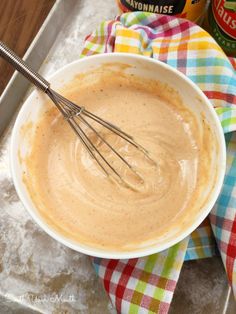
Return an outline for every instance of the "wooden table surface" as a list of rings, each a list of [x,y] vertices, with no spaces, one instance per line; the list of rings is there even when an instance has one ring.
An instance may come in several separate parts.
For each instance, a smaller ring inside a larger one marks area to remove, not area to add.
[[[0,0],[0,40],[6,44],[18,54],[18,55],[22,57],[37,33],[40,27],[47,16],[55,1],[56,0]],[[0,96],[1,94],[14,71],[12,67],[4,61],[5,60],[0,59]]]

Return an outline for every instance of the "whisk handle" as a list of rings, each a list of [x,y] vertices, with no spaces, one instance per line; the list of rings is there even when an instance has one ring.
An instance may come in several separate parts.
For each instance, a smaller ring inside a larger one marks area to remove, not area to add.
[[[50,86],[50,83],[46,81],[43,77],[36,72],[29,66],[18,56],[9,48],[2,42],[0,40],[0,56],[2,57],[30,81],[36,86],[42,90],[42,91],[46,92]]]

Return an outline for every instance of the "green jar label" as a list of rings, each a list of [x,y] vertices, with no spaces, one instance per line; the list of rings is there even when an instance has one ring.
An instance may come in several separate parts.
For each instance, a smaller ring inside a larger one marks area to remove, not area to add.
[[[209,24],[211,28],[211,32],[213,36],[217,42],[227,54],[234,56],[236,55],[236,40],[230,36],[225,33],[222,29],[222,25],[221,27],[218,25],[214,15],[213,10],[214,8],[211,6],[209,10]]]

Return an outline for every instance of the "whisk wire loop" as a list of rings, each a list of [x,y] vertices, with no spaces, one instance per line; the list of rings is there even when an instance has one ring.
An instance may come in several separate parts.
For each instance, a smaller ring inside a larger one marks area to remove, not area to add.
[[[104,166],[101,161],[109,168],[115,176],[124,183],[124,179],[122,177],[115,168],[115,167],[111,165],[105,157],[91,140],[81,127],[79,121],[83,124],[96,135],[96,137],[110,149],[138,178],[141,182],[143,179],[124,157],[99,133],[84,117],[84,116],[91,119],[97,123],[98,123],[122,138],[130,143],[136,147],[139,146],[134,142],[133,138],[112,124],[93,114],[88,111],[83,107],[77,105],[56,92],[50,89],[49,89],[47,93],[52,100],[56,105],[62,113],[74,131],[79,137],[82,143],[88,151],[91,157],[95,159],[98,164],[102,169],[107,176],[111,175]]]

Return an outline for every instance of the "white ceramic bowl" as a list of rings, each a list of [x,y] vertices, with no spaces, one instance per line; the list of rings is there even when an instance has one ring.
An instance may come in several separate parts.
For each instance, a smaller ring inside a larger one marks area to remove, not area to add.
[[[204,204],[199,209],[195,217],[191,217],[191,223],[184,228],[179,232],[163,236],[162,240],[149,247],[145,247],[135,251],[125,252],[102,250],[85,245],[81,243],[74,242],[58,233],[45,223],[39,214],[36,207],[32,201],[26,187],[23,182],[24,163],[19,160],[29,152],[31,146],[28,136],[23,136],[22,127],[30,124],[34,126],[42,111],[42,107],[47,97],[37,90],[33,91],[22,107],[17,118],[13,131],[11,143],[11,168],[15,187],[22,202],[35,221],[51,236],[55,239],[69,247],[77,251],[93,256],[108,258],[131,258],[144,256],[159,252],[170,247],[183,239],[188,235],[201,223],[211,210],[220,192],[224,178],[226,161],[225,144],[223,133],[219,120],[210,102],[197,86],[180,72],[161,62],[148,58],[137,55],[120,53],[115,53],[111,54],[103,54],[81,59],[70,64],[57,71],[55,74],[48,78],[53,88],[57,90],[70,81],[79,73],[86,73],[87,70],[95,69],[105,63],[120,63],[129,65],[132,67],[123,67],[125,71],[131,72],[139,76],[159,80],[166,83],[171,86],[179,92],[184,102],[192,111],[200,122],[203,112],[215,138],[215,145],[213,145],[211,153],[213,159],[212,170],[212,177],[207,184],[205,192],[207,196]],[[216,180],[213,179],[216,174]]]

